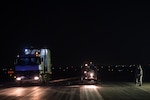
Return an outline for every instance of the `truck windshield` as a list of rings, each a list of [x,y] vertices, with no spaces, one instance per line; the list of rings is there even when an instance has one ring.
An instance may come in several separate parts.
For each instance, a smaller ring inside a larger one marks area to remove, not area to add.
[[[37,65],[41,63],[40,57],[19,57],[16,59],[16,63],[14,64],[19,65]]]
[[[17,71],[15,72],[17,76],[33,76],[34,74],[34,76],[39,74],[39,71]]]

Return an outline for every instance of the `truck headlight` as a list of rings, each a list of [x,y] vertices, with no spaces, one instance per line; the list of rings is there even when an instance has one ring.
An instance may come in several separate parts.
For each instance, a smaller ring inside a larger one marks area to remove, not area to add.
[[[84,74],[88,73],[86,72],[88,71],[84,71]]]
[[[93,77],[94,75],[94,73],[90,73],[90,77]]]
[[[39,78],[40,77],[36,76],[35,75],[34,80],[39,80]]]
[[[19,81],[21,80],[21,77],[17,77],[16,80]]]

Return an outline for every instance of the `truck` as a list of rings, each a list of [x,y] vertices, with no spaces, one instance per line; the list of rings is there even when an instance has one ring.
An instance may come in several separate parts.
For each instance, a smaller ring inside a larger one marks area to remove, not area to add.
[[[84,83],[88,83],[92,84],[97,83],[98,78],[96,77],[98,77],[97,74],[97,69],[95,65],[94,66],[93,62],[88,62],[90,63],[85,63],[85,64],[81,66],[81,82]]]
[[[52,73],[51,66],[52,68],[51,59],[51,53],[49,49],[45,48],[38,49],[34,48],[25,48],[23,53],[19,54],[15,57],[14,69],[15,77],[14,75],[15,81],[15,82],[20,84],[25,83],[38,83],[42,84],[49,83],[49,82],[52,78]]]

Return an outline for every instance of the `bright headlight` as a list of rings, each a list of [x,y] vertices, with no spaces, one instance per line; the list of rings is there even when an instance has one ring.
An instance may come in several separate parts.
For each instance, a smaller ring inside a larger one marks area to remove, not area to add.
[[[94,75],[94,73],[90,73],[90,77],[93,77]]]
[[[84,74],[88,73],[86,72],[88,71],[84,71]]]
[[[36,76],[35,75],[34,80],[39,80],[39,78],[40,77]]]
[[[19,81],[21,80],[21,77],[17,77],[16,80]]]

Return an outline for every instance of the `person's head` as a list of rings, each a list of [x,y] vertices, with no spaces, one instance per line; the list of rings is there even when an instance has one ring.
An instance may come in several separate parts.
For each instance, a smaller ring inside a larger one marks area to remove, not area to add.
[[[140,64],[138,66],[137,64],[137,69],[141,69],[142,68]]]
[[[142,68],[140,64],[139,66],[140,70]]]

